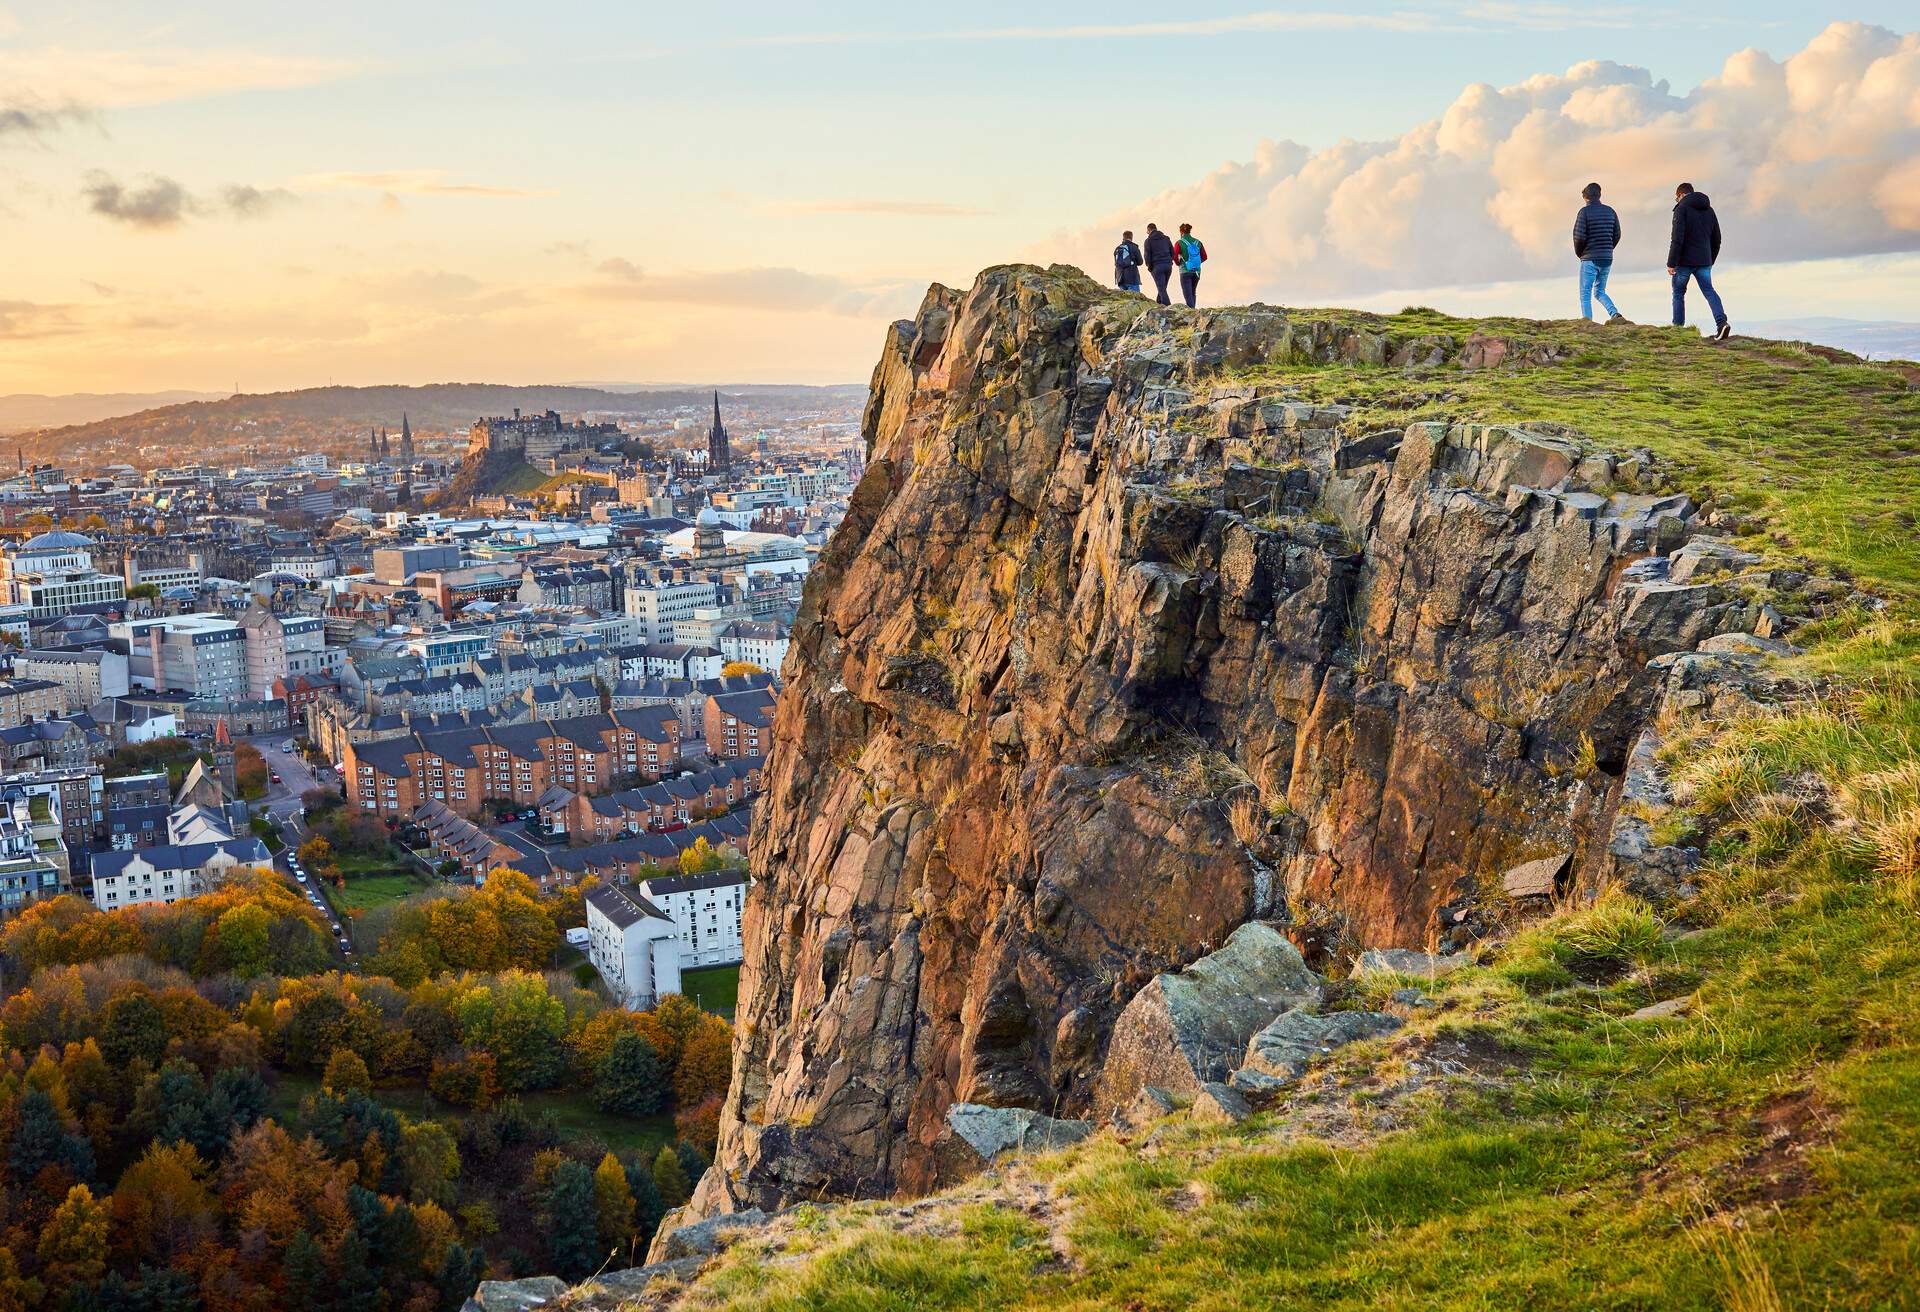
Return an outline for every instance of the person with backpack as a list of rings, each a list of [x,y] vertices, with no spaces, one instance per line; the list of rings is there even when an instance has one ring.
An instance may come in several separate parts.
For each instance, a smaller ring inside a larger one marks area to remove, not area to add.
[[[1141,292],[1141,279],[1140,272],[1143,262],[1143,255],[1140,247],[1134,242],[1132,231],[1124,231],[1121,243],[1114,250],[1115,283],[1122,291]]]
[[[1675,326],[1685,326],[1685,298],[1689,279],[1697,281],[1714,317],[1716,340],[1726,340],[1732,332],[1721,300],[1711,281],[1711,269],[1721,249],[1722,237],[1716,215],[1706,194],[1695,191],[1692,184],[1683,182],[1677,188],[1667,265],[1672,284],[1672,321]]]
[[[1144,244],[1143,259],[1154,280],[1157,292],[1156,300],[1161,306],[1170,304],[1167,288],[1175,262],[1174,243],[1151,222],[1147,226],[1147,236]]]
[[[1180,226],[1181,237],[1175,245],[1175,257],[1181,271],[1180,280],[1183,295],[1187,308],[1195,308],[1197,289],[1202,265],[1208,257],[1203,241],[1192,235],[1192,224],[1183,222]]]
[[[1621,238],[1621,222],[1612,207],[1601,203],[1602,187],[1595,182],[1587,184],[1582,193],[1585,203],[1576,216],[1573,227],[1573,250],[1580,262],[1579,277],[1580,318],[1585,321],[1592,317],[1592,301],[1596,297],[1608,315],[1607,324],[1623,324],[1628,322],[1608,296],[1606,288],[1615,249]]]

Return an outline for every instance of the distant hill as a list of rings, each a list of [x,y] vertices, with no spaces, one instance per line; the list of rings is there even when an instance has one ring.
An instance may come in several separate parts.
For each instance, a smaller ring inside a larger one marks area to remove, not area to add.
[[[217,400],[225,394],[177,390],[147,393],[78,393],[58,395],[23,393],[0,395],[0,433],[11,433],[64,425],[88,424],[100,420],[184,402]]]
[[[318,449],[358,447],[370,427],[397,429],[404,413],[419,432],[462,430],[481,416],[552,409],[568,414],[638,415],[709,403],[712,389],[688,387],[619,392],[579,386],[519,386],[451,383],[420,386],[327,387],[172,404],[60,427],[40,427],[17,436],[29,458],[69,463],[153,463],[136,457],[141,447],[200,452],[210,458],[256,441]],[[812,405],[844,405],[865,395],[865,386],[720,385],[722,396],[802,409]]]

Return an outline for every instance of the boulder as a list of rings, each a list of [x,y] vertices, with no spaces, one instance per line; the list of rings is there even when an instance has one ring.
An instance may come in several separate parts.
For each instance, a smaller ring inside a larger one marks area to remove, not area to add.
[[[1382,974],[1397,974],[1433,978],[1469,963],[1466,953],[1431,954],[1405,949],[1388,948],[1363,950],[1356,961],[1351,974],[1356,978]]]
[[[1569,866],[1572,853],[1563,852],[1555,855],[1530,861],[1510,869],[1501,877],[1502,888],[1508,897],[1516,899],[1553,896],[1557,890],[1559,880]]]
[[[462,1312],[524,1312],[542,1307],[569,1290],[568,1283],[554,1276],[537,1276],[513,1280],[483,1281],[462,1307]]]
[[[1236,1123],[1252,1116],[1252,1108],[1243,1094],[1226,1083],[1208,1082],[1202,1086],[1191,1107],[1192,1118],[1200,1121]]]
[[[1110,1120],[1116,1128],[1125,1131],[1138,1131],[1170,1114],[1178,1109],[1179,1103],[1170,1092],[1157,1086],[1146,1086],[1139,1091],[1130,1103],[1113,1111]]]
[[[1027,1108],[985,1106],[971,1103],[954,1103],[946,1110],[945,1123],[934,1144],[937,1180],[944,1184],[966,1179],[1007,1156],[1047,1151],[1075,1144],[1087,1138],[1095,1127],[1091,1121],[1054,1118]]]
[[[1275,1019],[1250,1039],[1244,1064],[1230,1081],[1234,1088],[1251,1095],[1270,1095],[1297,1081],[1309,1066],[1345,1044],[1390,1033],[1401,1027],[1402,1021],[1386,1013],[1351,1011],[1316,1014],[1298,1008]]]
[[[1250,1038],[1282,1012],[1323,999],[1324,981],[1306,966],[1297,948],[1271,927],[1254,921],[1235,930],[1224,946],[1181,971],[1159,974],[1136,994],[1116,1021],[1094,1097],[1096,1107],[1108,1113],[1129,1102],[1144,1087],[1155,1084],[1177,1097],[1196,1097],[1205,1083],[1226,1079]]]
[[[686,1214],[684,1209],[674,1209],[663,1218],[648,1251],[647,1266],[688,1258],[709,1258],[740,1237],[741,1232],[758,1228],[770,1219],[767,1213],[757,1208],[749,1208],[742,1211],[724,1213],[690,1224],[676,1224]]]
[[[1693,1000],[1691,996],[1681,996],[1660,1001],[1641,1008],[1629,1014],[1627,1019],[1637,1021],[1648,1021],[1668,1019],[1687,1014],[1692,1009]]]
[[[1672,554],[1669,577],[1673,582],[1682,583],[1719,574],[1744,572],[1760,565],[1763,559],[1757,554],[1737,548],[1725,541],[1697,536]]]
[[[665,1300],[674,1297],[674,1287],[692,1280],[708,1262],[709,1258],[696,1256],[653,1263],[640,1267],[608,1272],[589,1280],[570,1291],[564,1305],[565,1312],[639,1312],[643,1309],[666,1305]],[[663,1290],[656,1290],[652,1301],[640,1301],[657,1279],[670,1282]]]

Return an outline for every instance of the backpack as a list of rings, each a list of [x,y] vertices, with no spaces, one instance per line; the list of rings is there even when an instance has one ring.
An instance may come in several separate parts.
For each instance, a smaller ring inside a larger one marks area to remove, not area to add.
[[[1138,262],[1132,255],[1128,243],[1123,242],[1114,249],[1114,264],[1117,269],[1129,269],[1135,267]]]

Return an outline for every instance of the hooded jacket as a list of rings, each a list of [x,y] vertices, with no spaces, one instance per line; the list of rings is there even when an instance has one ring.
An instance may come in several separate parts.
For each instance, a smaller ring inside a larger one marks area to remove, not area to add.
[[[1144,262],[1140,247],[1131,240],[1123,240],[1115,249],[1115,280],[1117,285],[1139,285],[1139,270]]]
[[[1721,233],[1717,218],[1705,193],[1695,191],[1681,198],[1674,207],[1667,265],[1671,268],[1693,268],[1710,267],[1716,262],[1721,246]]]
[[[1149,234],[1144,243],[1144,256],[1147,267],[1151,269],[1170,269],[1174,262],[1174,249],[1172,240],[1163,232],[1157,231]]]

